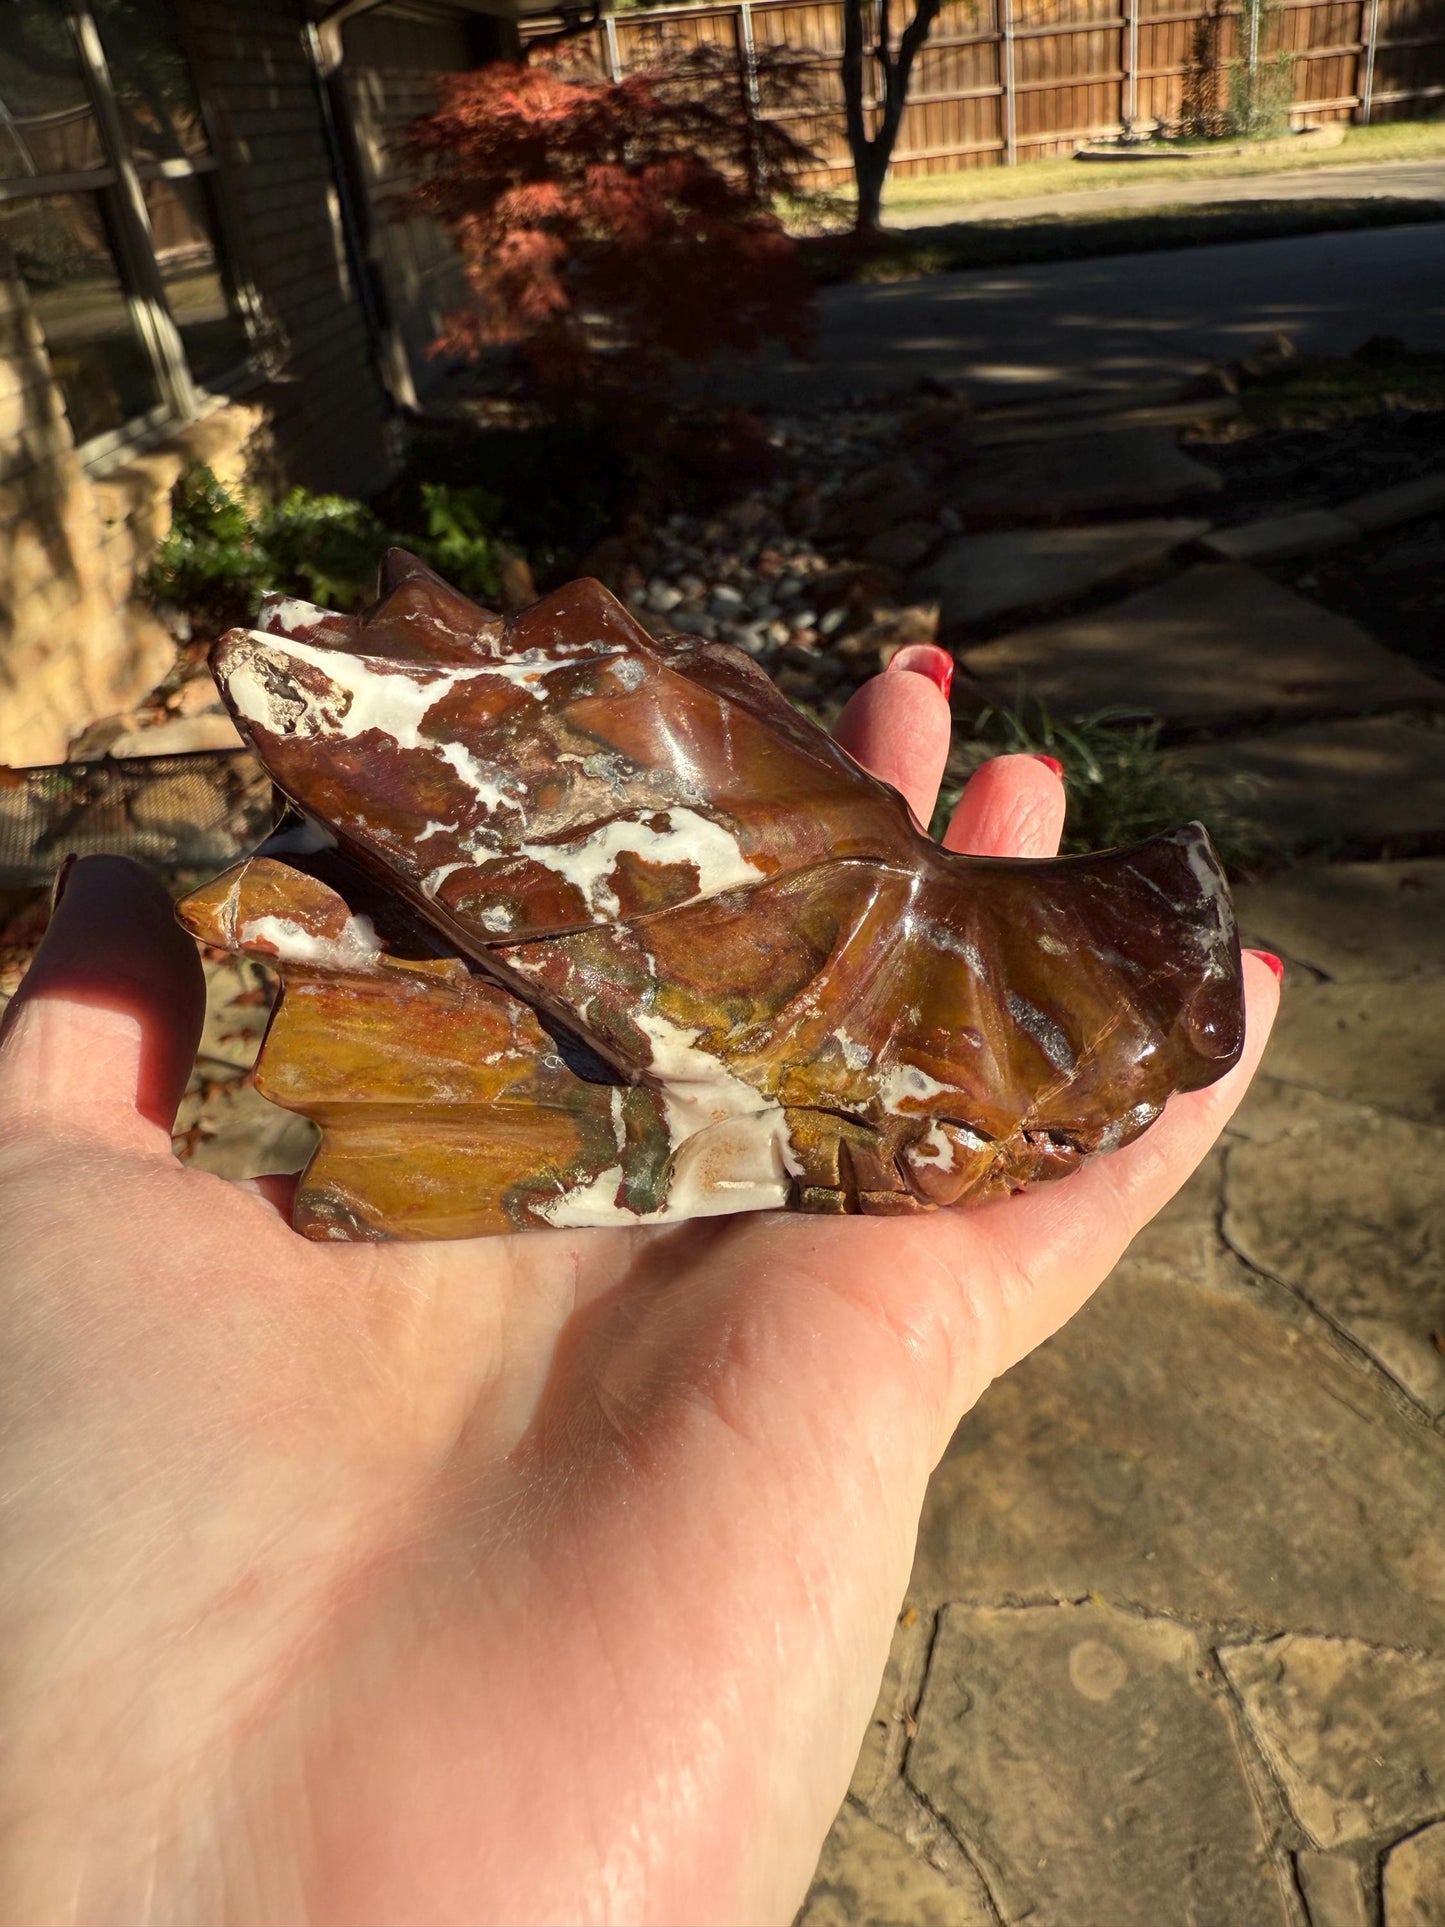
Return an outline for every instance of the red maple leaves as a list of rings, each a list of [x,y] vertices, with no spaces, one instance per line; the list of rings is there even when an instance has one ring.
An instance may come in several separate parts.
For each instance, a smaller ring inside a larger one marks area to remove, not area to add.
[[[816,158],[784,126],[751,116],[734,66],[713,46],[661,57],[655,69],[613,82],[565,74],[554,65],[493,65],[440,80],[440,109],[412,125],[405,145],[419,178],[402,211],[430,215],[452,233],[463,256],[472,302],[449,316],[437,349],[474,356],[486,345],[512,344],[539,382],[552,388],[656,388],[678,363],[703,363],[724,352],[752,353],[769,339],[806,353],[814,328],[813,286],[772,204]],[[804,94],[810,83],[806,68],[783,57],[766,74],[771,101]]]

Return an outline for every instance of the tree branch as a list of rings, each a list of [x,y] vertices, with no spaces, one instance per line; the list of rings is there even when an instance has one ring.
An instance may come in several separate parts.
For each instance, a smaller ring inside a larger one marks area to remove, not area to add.
[[[876,53],[883,79],[883,90],[885,98],[891,95],[895,69],[895,61],[891,44],[890,0],[877,0],[877,40]]]

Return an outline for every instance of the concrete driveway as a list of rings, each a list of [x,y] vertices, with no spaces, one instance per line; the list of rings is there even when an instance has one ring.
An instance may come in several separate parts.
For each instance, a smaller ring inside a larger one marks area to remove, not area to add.
[[[1445,349],[1445,225],[1421,225],[937,276],[884,285],[842,287],[824,291],[818,356],[809,364],[779,353],[707,381],[708,392],[747,404],[804,409],[908,387],[925,375],[960,384],[989,402],[1079,391],[1164,392],[1212,362],[1234,358],[1281,329],[1307,350],[1347,352],[1370,334],[1390,333],[1416,347]]]

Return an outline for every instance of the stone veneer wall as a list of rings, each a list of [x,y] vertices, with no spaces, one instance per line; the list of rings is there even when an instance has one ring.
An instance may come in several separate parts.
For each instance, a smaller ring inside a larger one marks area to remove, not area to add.
[[[233,483],[258,466],[267,481],[360,493],[387,473],[386,407],[352,280],[322,119],[303,44],[300,0],[190,0],[185,10],[200,85],[214,120],[239,255],[259,300],[274,372],[263,386],[92,475],[81,464],[37,324],[12,265],[0,257],[0,765],[58,761],[80,728],[135,701],[165,672],[174,650],[166,631],[135,593],[147,560],[170,526],[170,489],[187,466],[204,461]]]
[[[178,430],[164,445],[113,464],[101,478],[88,474],[76,454],[62,398],[23,285],[0,259],[0,763],[19,765],[61,760],[71,737],[89,721],[127,705],[157,681],[173,659],[174,642],[147,606],[134,598],[139,576],[170,524],[170,489],[185,467],[202,460],[238,480],[265,416],[259,405],[232,404]]]

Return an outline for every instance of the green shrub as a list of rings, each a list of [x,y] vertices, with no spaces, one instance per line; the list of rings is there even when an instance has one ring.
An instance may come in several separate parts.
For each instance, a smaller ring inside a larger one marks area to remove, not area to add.
[[[503,504],[500,497],[481,487],[455,487],[437,481],[420,485],[426,524],[426,542],[413,544],[434,568],[463,593],[486,603],[498,594],[500,554],[496,531]]]
[[[263,506],[257,519],[256,542],[268,579],[262,586],[298,592],[322,606],[351,608],[374,594],[377,564],[391,538],[384,526],[366,505],[350,498],[292,488],[278,504]]]
[[[209,467],[201,466],[188,471],[175,486],[171,530],[151,561],[146,583],[153,596],[185,606],[240,597],[251,601],[263,586],[264,562],[258,551],[250,510],[230,495]]]
[[[376,499],[375,507],[392,527],[423,532],[429,540],[444,533],[432,525],[436,488],[451,507],[488,498],[482,519],[490,537],[526,555],[539,579],[571,573],[576,560],[612,528],[641,495],[642,481],[637,460],[619,447],[616,426],[579,406],[562,419],[483,427],[456,421],[420,423],[405,467]]]
[[[229,616],[252,612],[261,594],[269,589],[299,595],[324,606],[353,609],[374,594],[378,560],[392,542],[409,547],[465,592],[485,600],[497,594],[500,553],[495,527],[500,499],[485,489],[423,483],[420,489],[420,528],[392,530],[365,502],[293,487],[278,503],[255,503],[231,494],[208,467],[197,467],[176,485],[171,532],[156,552],[146,578],[152,596],[188,607],[205,607]]]

